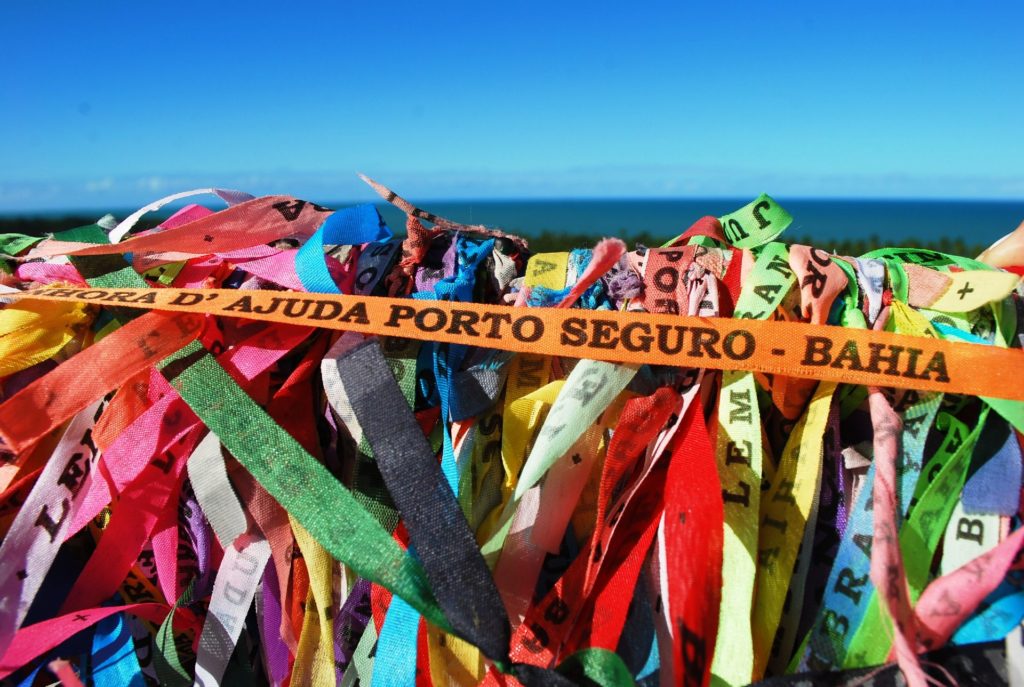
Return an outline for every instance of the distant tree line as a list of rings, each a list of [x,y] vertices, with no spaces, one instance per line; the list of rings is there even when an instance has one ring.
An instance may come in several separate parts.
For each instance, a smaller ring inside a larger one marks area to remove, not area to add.
[[[0,216],[0,234],[9,233],[16,233],[32,236],[43,235],[66,230],[94,223],[98,220],[103,213],[98,213],[92,216],[83,215],[49,216]]]
[[[813,246],[840,255],[859,256],[877,248],[890,247],[901,247],[922,248],[965,257],[974,257],[987,248],[987,244],[946,237],[926,239],[910,237],[895,241],[886,241],[875,233],[863,238],[847,238],[835,240],[822,239],[806,235],[800,237],[783,234],[782,239],[787,243],[795,243]],[[560,251],[578,247],[590,246],[603,236],[580,233],[570,234],[547,230],[529,239],[530,249],[536,252]],[[636,233],[623,231],[617,235],[631,248],[637,246],[658,247],[675,237],[668,235],[656,235],[649,232]]]
[[[788,242],[810,245],[841,255],[858,256],[880,247],[910,247],[923,248],[961,256],[973,257],[983,251],[987,245],[960,238],[931,238],[909,237],[896,241],[884,240],[875,233],[866,237],[825,240],[809,236],[782,236]],[[30,235],[45,235],[93,223],[99,216],[75,215],[62,216],[14,216],[0,217],[0,233],[18,233]],[[531,250],[535,252],[565,251],[572,248],[592,246],[603,235],[582,233],[568,233],[552,230],[545,230],[537,235],[528,238]],[[623,229],[618,235],[631,248],[636,246],[657,247],[670,240],[674,236],[655,234],[647,231],[633,232]],[[137,226],[141,229],[151,228],[164,219],[157,214],[143,219]]]

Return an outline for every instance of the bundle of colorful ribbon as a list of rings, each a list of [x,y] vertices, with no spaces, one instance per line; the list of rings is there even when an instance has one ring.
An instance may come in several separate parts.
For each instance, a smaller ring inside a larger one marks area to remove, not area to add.
[[[141,216],[194,191],[158,201],[117,224],[110,218],[51,237],[1,236],[0,401],[0,677],[13,684],[118,685],[250,684],[411,686],[594,685],[897,684],[1005,681],[1024,670],[1020,435],[1024,428],[1024,293],[1018,272],[931,251],[882,248],[855,259],[777,240],[792,218],[767,195],[722,218],[703,217],[665,247],[630,250],[616,238],[570,252],[534,254],[514,235],[437,218],[370,182],[408,216],[405,238],[394,238],[371,204],[335,211],[299,199],[208,189],[229,206],[217,212],[191,203],[152,230],[131,232]]]

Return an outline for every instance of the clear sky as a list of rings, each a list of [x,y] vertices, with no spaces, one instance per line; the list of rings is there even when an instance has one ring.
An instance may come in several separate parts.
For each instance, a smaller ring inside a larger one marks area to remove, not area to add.
[[[259,193],[288,193],[316,200],[370,199],[355,174],[363,171],[415,199],[550,197],[750,196],[935,197],[1024,199],[1024,4],[931,1],[747,3],[739,2],[337,2],[154,2],[3,2],[0,10],[0,211],[133,206],[188,187],[219,185]]]

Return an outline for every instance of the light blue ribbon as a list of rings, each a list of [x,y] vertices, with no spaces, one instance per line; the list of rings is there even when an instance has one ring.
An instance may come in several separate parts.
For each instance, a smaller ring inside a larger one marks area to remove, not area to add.
[[[331,213],[319,228],[296,253],[295,266],[297,276],[309,293],[341,293],[330,274],[324,254],[324,245],[357,245],[390,239],[392,234],[374,206],[369,204],[363,204]]]

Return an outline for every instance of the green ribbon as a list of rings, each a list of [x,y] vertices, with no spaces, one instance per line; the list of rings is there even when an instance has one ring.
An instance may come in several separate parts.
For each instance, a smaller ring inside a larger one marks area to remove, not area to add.
[[[15,256],[39,242],[45,237],[37,236],[31,236],[15,233],[9,233],[7,234],[0,234],[0,254],[8,256]]]
[[[336,559],[353,569],[357,574],[383,586],[404,599],[431,622],[447,632],[453,631],[432,595],[420,564],[404,552],[378,520],[357,502],[356,498],[243,391],[213,357],[196,341],[163,362],[164,372],[174,367],[168,364],[178,360],[192,362],[170,381],[192,410],[266,490]],[[98,288],[147,287],[145,281],[118,255],[71,259],[90,285]],[[60,239],[97,243],[106,243],[106,235],[98,224],[63,232]]]
[[[933,558],[965,481],[973,449],[980,435],[989,411],[988,406],[983,406],[977,422],[972,430],[951,415],[940,413],[939,425],[950,422],[949,431],[942,445],[925,469],[915,488],[916,503],[898,535],[911,599],[915,601],[927,583]],[[845,669],[884,663],[891,647],[891,629],[884,626],[885,621],[877,594],[873,592],[869,606],[859,628],[851,641],[844,665]],[[935,474],[934,479],[927,479],[927,474]]]
[[[178,608],[192,604],[195,585],[194,578],[177,600],[156,634],[156,644],[157,652],[154,657],[154,667],[161,685],[168,687],[190,687],[193,681],[184,665],[178,652],[173,629],[173,621]]]
[[[730,244],[739,248],[754,248],[774,240],[792,223],[792,216],[767,194],[761,194],[758,198],[739,209],[720,218],[725,235]]]

